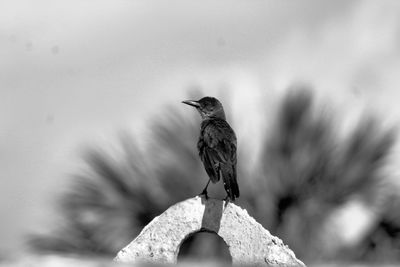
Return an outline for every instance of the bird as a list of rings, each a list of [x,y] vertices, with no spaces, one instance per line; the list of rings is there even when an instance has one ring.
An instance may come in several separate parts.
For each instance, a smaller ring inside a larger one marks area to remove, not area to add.
[[[220,101],[213,97],[206,96],[197,101],[195,100],[186,100],[181,102],[194,107],[200,114],[202,121],[200,127],[200,135],[197,144],[199,155],[209,179],[204,189],[200,195],[204,195],[208,199],[207,189],[210,182],[216,183],[222,179],[227,196],[224,200],[229,201],[233,201],[240,196],[239,187],[237,181],[237,172],[236,168],[237,162],[237,139],[234,131],[226,120],[224,109]]]

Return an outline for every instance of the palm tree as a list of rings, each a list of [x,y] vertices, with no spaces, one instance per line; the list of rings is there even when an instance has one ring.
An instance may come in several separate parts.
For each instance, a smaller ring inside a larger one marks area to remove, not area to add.
[[[207,181],[205,173],[197,155],[196,144],[199,129],[197,124],[171,109],[167,111],[168,117],[154,123],[150,126],[151,138],[152,142],[146,146],[144,151],[139,148],[144,146],[138,144],[128,133],[120,134],[120,141],[122,150],[117,159],[112,157],[105,151],[98,148],[90,148],[83,157],[89,169],[76,175],[69,191],[61,196],[57,204],[64,218],[63,222],[47,235],[32,235],[29,239],[30,246],[38,251],[48,251],[88,255],[114,255],[137,235],[145,225],[171,205],[198,194]],[[216,245],[215,254],[223,250],[222,246]],[[190,242],[184,249],[189,253],[191,249]]]
[[[366,116],[344,140],[340,140],[333,121],[323,112],[314,106],[311,91],[300,89],[289,93],[283,101],[278,113],[276,124],[265,143],[260,164],[261,168],[259,177],[258,194],[263,196],[258,199],[258,207],[257,211],[264,225],[273,232],[284,239],[302,259],[313,259],[329,257],[330,251],[325,251],[321,238],[326,218],[334,211],[356,196],[362,197],[367,201],[373,202],[381,182],[381,171],[395,139],[393,130],[382,130],[376,119]],[[263,209],[263,203],[269,203],[269,209]]]

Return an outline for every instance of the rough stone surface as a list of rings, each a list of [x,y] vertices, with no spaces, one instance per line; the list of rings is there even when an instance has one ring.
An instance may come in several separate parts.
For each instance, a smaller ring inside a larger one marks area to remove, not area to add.
[[[197,232],[204,231],[209,231],[214,232],[220,236],[228,246],[232,259],[233,264],[245,264],[271,266],[305,266],[301,261],[297,259],[292,251],[278,238],[272,235],[251,217],[246,211],[232,203],[214,199],[210,199],[206,200],[200,197],[196,197],[176,204],[172,206],[159,216],[153,219],[132,242],[120,251],[114,261],[128,262],[176,263],[180,246],[187,237]]]

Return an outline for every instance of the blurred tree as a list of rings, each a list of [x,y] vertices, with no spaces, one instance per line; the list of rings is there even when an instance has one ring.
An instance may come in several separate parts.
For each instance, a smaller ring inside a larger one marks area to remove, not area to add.
[[[47,235],[32,235],[29,239],[30,246],[37,251],[91,255],[113,256],[123,247],[133,240],[146,224],[173,204],[198,194],[207,182],[204,171],[197,154],[196,145],[198,133],[198,123],[188,120],[174,110],[169,110],[167,116],[151,125],[151,142],[145,147],[146,151],[142,151],[129,134],[121,134],[121,142],[122,154],[118,155],[118,159],[111,157],[106,151],[96,148],[89,149],[84,157],[88,167],[87,171],[75,175],[73,184],[68,192],[62,195],[57,203],[64,220]],[[219,242],[205,242],[203,237],[203,249],[210,251],[214,251],[216,255],[225,250],[223,241],[213,239]],[[185,251],[191,254],[194,237],[185,243]],[[203,253],[201,248],[196,248],[199,254]]]
[[[349,136],[344,140],[339,140],[337,131],[331,119],[319,109],[313,110],[313,105],[311,91],[302,89],[290,92],[283,101],[278,113],[276,125],[265,142],[264,150],[260,159],[259,183],[257,195],[263,196],[258,200],[256,213],[264,224],[274,233],[284,239],[300,258],[307,260],[320,258],[325,259],[336,254],[328,249],[322,236],[328,215],[353,198],[360,197],[372,202],[376,196],[381,180],[381,170],[394,142],[394,130],[381,130],[378,122],[370,117],[364,118]],[[270,209],[263,209],[263,203],[269,203]]]
[[[299,89],[289,92],[280,105],[273,129],[260,142],[263,148],[256,171],[250,170],[246,163],[239,158],[238,166],[241,195],[238,203],[249,211],[261,224],[280,237],[303,259],[326,258],[332,254],[325,250],[321,238],[328,215],[356,196],[373,203],[381,176],[381,169],[394,141],[394,130],[382,130],[378,122],[371,118],[366,118],[343,140],[339,139],[333,121],[314,105],[311,90]],[[69,253],[112,255],[132,240],[149,221],[172,204],[198,194],[207,180],[196,151],[198,131],[198,122],[193,122],[193,115],[190,120],[170,108],[162,120],[157,120],[150,126],[152,142],[145,147],[145,151],[139,149],[134,140],[127,133],[121,137],[123,153],[116,160],[100,149],[90,149],[85,157],[89,170],[76,176],[75,181],[69,192],[60,197],[59,208],[65,219],[62,225],[46,236],[37,234],[30,239],[30,245],[40,251],[53,251]],[[218,254],[223,254],[223,242],[193,246],[195,238],[185,246],[185,252],[190,253],[203,247]]]
[[[393,192],[393,190],[387,189],[389,197],[387,198],[382,206],[381,215],[378,221],[367,236],[364,239],[361,243],[347,251],[347,253],[351,259],[356,261],[365,260],[369,262],[380,263],[396,263],[400,262],[400,197],[398,192]]]

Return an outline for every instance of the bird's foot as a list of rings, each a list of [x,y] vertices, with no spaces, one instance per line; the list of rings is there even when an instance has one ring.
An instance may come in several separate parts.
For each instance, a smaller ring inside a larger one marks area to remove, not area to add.
[[[209,199],[208,194],[206,190],[203,190],[199,195],[199,196],[203,196],[204,194],[205,199],[208,200]]]
[[[227,196],[222,200],[226,202],[227,205],[229,202],[233,202],[229,196],[228,194]]]

